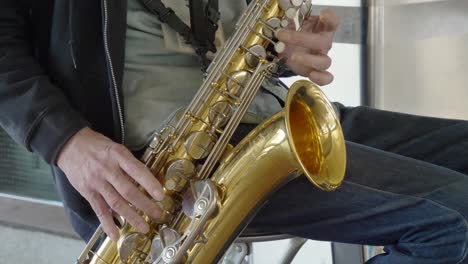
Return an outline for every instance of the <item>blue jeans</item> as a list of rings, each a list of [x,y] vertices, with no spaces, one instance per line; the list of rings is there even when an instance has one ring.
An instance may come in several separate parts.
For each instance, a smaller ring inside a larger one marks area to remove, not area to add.
[[[431,118],[381,111],[365,107],[348,108],[336,103],[347,143],[347,163],[346,178],[343,184],[337,191],[329,193],[318,190],[304,177],[300,177],[289,183],[275,194],[249,225],[245,232],[257,231],[271,233],[285,233],[317,240],[374,245],[384,245],[386,253],[373,258],[367,263],[378,264],[443,264],[468,263],[467,253],[468,229],[467,225],[468,209],[468,121],[462,121]],[[87,241],[99,223],[89,206],[73,189],[60,171],[55,170],[58,188],[63,195],[66,207],[76,231]],[[253,127],[243,124],[236,136],[238,140]]]
[[[247,230],[285,233],[316,240],[385,246],[385,254],[377,256],[366,262],[374,264],[445,264],[468,263],[467,251],[468,235],[468,121],[462,121],[431,118],[381,111],[365,107],[347,108],[337,104],[341,117],[341,121],[347,143],[347,169],[344,184],[335,192],[323,192],[312,186],[305,177],[301,177],[288,184],[272,197],[251,223]]]

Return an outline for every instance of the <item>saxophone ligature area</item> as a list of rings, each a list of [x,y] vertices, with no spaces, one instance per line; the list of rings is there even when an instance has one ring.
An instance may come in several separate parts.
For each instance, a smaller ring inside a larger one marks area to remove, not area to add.
[[[344,140],[339,121],[331,104],[319,88],[309,81],[296,81],[289,90],[284,109],[263,122],[236,146],[232,148],[228,143],[262,83],[277,71],[280,61],[277,54],[282,52],[286,46],[275,38],[275,31],[292,23],[300,30],[300,24],[311,14],[312,4],[310,0],[253,0],[240,19],[233,34],[211,63],[203,84],[183,114],[173,120],[154,136],[142,159],[146,165],[163,185],[166,193],[166,199],[157,202],[164,211],[162,218],[156,221],[139,212],[149,224],[151,230],[146,234],[139,233],[122,218],[115,216],[120,228],[120,239],[115,243],[99,228],[77,260],[77,264],[111,264],[216,263],[223,256],[224,252],[250,221],[269,195],[295,177],[306,177],[319,188],[325,191],[332,191],[339,187],[344,177],[346,154]]]

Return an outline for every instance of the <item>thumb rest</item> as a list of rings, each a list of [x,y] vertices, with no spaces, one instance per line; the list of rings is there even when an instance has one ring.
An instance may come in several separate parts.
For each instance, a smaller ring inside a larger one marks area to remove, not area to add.
[[[76,263],[111,264],[216,263],[222,256],[224,252],[250,221],[269,196],[279,188],[300,175],[304,175],[319,188],[326,191],[336,190],[343,180],[346,161],[344,140],[340,124],[333,107],[318,87],[307,81],[297,81],[289,90],[284,109],[271,117],[256,128],[233,149],[228,143],[264,80],[273,77],[282,61],[276,55],[284,51],[286,44],[276,41],[275,32],[293,22],[298,30],[305,19],[310,15],[312,7],[310,0],[257,0],[252,2],[238,22],[236,30],[208,68],[206,77],[201,87],[183,114],[169,122],[152,140],[143,156],[142,160],[164,187],[166,198],[162,201],[156,201],[164,211],[157,221],[138,211],[151,228],[147,234],[139,233],[120,216],[116,217],[120,230],[120,238],[116,243],[105,235],[100,226],[78,259]]]

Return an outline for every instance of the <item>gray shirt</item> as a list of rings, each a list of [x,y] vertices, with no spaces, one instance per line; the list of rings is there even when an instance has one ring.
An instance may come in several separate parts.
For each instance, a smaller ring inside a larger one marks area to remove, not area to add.
[[[196,55],[175,52],[166,47],[161,22],[152,14],[146,10],[139,0],[128,0],[125,64],[123,86],[126,134],[125,139],[127,147],[133,150],[142,148],[155,130],[160,128],[166,119],[175,111],[185,106],[190,102],[202,83],[202,74]],[[248,122],[257,123],[279,110],[280,106],[277,100],[270,93],[260,90],[249,109]],[[231,34],[238,19],[247,6],[244,0],[220,0],[220,7],[222,26],[227,37]],[[185,0],[165,0],[165,4],[173,9],[184,21],[189,22],[188,9],[184,4]]]

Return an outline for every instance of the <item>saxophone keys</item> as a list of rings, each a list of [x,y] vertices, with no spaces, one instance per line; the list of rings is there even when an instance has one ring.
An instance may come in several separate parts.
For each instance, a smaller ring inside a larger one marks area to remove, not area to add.
[[[188,179],[192,178],[195,174],[196,170],[195,165],[191,161],[184,159],[177,159],[169,164],[166,170],[164,186],[167,190],[172,191],[181,191],[187,183]]]
[[[163,210],[160,216],[157,220],[153,220],[155,223],[160,224],[169,223],[173,216],[171,212]]]
[[[273,17],[275,18],[271,18],[266,21],[266,26],[264,26],[262,30],[263,34],[269,38],[271,38],[275,37],[275,30],[281,27],[281,21],[279,18]]]
[[[153,149],[157,148],[157,147],[161,142],[161,138],[159,134],[154,134],[154,135],[149,145],[149,147]]]
[[[148,257],[147,262],[152,263],[171,263],[167,261],[174,257],[177,252],[177,247],[175,246],[180,238],[180,236],[177,231],[164,225],[159,231],[159,234],[155,236],[152,242],[150,251]],[[160,262],[163,260],[165,262]]]
[[[312,10],[312,4],[311,0],[305,0],[303,5],[300,7],[301,11],[301,13],[302,13],[307,16],[310,15],[310,14]]]
[[[228,122],[232,115],[233,111],[232,107],[228,102],[224,101],[220,101],[218,102],[217,102],[213,105],[212,106],[209,111],[209,119],[213,126],[217,128],[222,127]]]
[[[198,181],[191,184],[189,189],[185,192],[184,197],[182,203],[182,208],[185,215],[190,218],[194,218],[202,216],[208,213],[212,213],[212,208],[216,203],[218,199],[218,194],[216,189],[213,183],[208,180],[206,181]]]
[[[255,45],[247,49],[247,53],[245,55],[245,60],[247,64],[251,67],[256,67],[261,60],[261,59],[265,59],[267,54],[265,48],[261,45]]]
[[[292,6],[296,7],[300,7],[303,3],[303,0],[290,0],[290,1],[292,5]]]
[[[227,89],[232,96],[236,97],[240,97],[240,96],[248,82],[252,74],[250,72],[246,71],[236,71],[228,76],[229,80],[227,82]]]
[[[185,114],[185,118],[189,120],[193,123],[196,123],[199,119],[190,112],[187,111]]]
[[[155,201],[158,207],[159,206],[161,210],[161,213],[158,219],[150,219],[153,221],[158,224],[169,223],[172,219],[174,216],[175,211],[176,207],[176,202],[170,196],[166,195],[161,201]]]
[[[291,8],[291,0],[279,0],[279,4],[280,8],[284,11],[288,9],[290,6]]]
[[[149,144],[141,158],[141,161],[145,163],[149,162],[153,155],[154,155],[154,151],[162,144],[162,140],[160,134],[158,133],[154,133]]]
[[[292,20],[296,18],[298,11],[298,9],[296,8],[288,8],[285,12],[285,14],[288,19],[292,19]]]
[[[163,199],[164,200],[158,201],[158,203],[163,211],[170,213],[168,214],[172,214],[174,213],[176,208],[175,203],[175,202],[171,197],[166,195]]]
[[[212,81],[211,86],[216,89],[220,89],[221,87],[221,85],[217,82],[213,82]]]
[[[169,178],[171,179],[166,179],[165,185],[164,186],[167,190],[172,191],[176,191],[183,188],[178,188],[178,186],[180,186],[181,179],[179,178],[175,179]]]
[[[280,8],[285,11],[292,7],[299,7],[303,5],[304,4],[304,0],[280,0],[279,3]],[[306,4],[308,0],[306,0],[305,2]]]
[[[117,243],[118,253],[120,258],[122,262],[126,263],[130,260],[128,259],[137,257],[141,261],[145,261],[146,255],[139,253],[144,251],[144,249],[149,245],[147,244],[151,242],[148,237],[144,234],[136,232],[131,232],[124,235],[119,239]]]
[[[185,142],[185,146],[186,152],[190,157],[196,160],[206,158],[211,151],[215,143],[213,137],[207,133],[202,131],[197,131],[190,134]]]
[[[142,156],[140,160],[145,163],[148,163],[152,157],[153,153],[153,149],[149,148],[147,148]]]
[[[176,247],[172,246],[170,247],[166,247],[163,252],[162,255],[162,257],[164,261],[163,263],[170,263],[172,264],[176,255],[178,251],[178,249]]]
[[[283,42],[277,42],[274,46],[274,48],[277,53],[281,53],[285,51],[286,47],[286,44]]]

